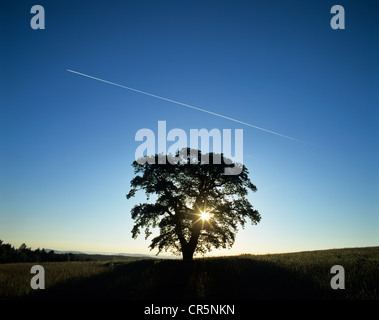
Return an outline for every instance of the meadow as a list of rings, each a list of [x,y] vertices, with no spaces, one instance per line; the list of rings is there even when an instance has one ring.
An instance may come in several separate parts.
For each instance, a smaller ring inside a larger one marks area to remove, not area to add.
[[[45,268],[45,290],[32,290],[30,286],[31,275],[30,270],[35,263],[12,263],[0,264],[0,299],[115,299],[144,300],[159,299],[184,300],[188,299],[205,300],[219,299],[244,300],[251,299],[266,300],[276,299],[379,300],[379,247],[369,247],[365,248],[355,248],[324,250],[280,254],[246,255],[206,258],[198,258],[191,262],[169,259],[150,259],[134,261],[88,261],[50,262],[38,263]],[[345,289],[333,290],[330,285],[330,281],[333,276],[330,272],[332,265],[342,265],[345,271]]]

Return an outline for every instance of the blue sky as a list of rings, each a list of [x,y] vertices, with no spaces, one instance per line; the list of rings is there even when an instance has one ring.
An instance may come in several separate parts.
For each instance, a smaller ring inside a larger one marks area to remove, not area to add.
[[[148,253],[149,240],[131,238],[132,221],[129,210],[136,204],[145,200],[142,194],[131,200],[125,199],[133,173],[131,165],[138,143],[133,139],[140,128],[148,128],[157,132],[158,120],[166,120],[168,129],[181,128],[189,134],[190,129],[244,129],[244,162],[258,191],[248,197],[263,219],[257,226],[248,226],[239,232],[233,250],[212,252],[218,254],[281,252],[379,245],[378,126],[378,4],[372,1],[160,1],[5,1],[1,9],[0,148],[0,239],[18,246],[24,242],[33,248],[92,251]],[[299,142],[287,139],[224,119],[67,72],[67,68],[201,108],[296,138]],[[38,2],[45,10],[46,30],[32,30],[30,8]],[[330,8],[336,4],[344,5],[346,30],[332,30]]]

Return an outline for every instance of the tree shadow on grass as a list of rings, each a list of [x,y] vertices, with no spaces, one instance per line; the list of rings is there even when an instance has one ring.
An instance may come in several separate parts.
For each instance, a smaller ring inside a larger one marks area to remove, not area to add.
[[[177,260],[145,260],[126,263],[108,263],[108,271],[90,278],[74,280],[49,288],[47,283],[45,290],[34,291],[31,295],[22,298],[43,299],[94,299],[163,300],[168,299],[172,300],[201,299],[260,299],[264,300],[279,299],[321,299],[326,297],[325,293],[310,281],[300,279],[298,275],[283,268],[274,263],[241,258],[213,258],[211,259],[200,259],[189,262],[185,262]]]

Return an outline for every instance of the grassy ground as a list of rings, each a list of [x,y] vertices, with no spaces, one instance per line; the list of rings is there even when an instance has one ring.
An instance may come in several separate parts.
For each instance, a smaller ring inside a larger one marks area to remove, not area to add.
[[[67,262],[43,263],[46,277],[46,290],[31,290],[30,285],[32,263],[4,264],[0,265],[0,299],[19,298],[41,298],[46,299],[65,298],[90,299],[94,298],[141,299],[299,299],[347,299],[351,300],[364,299],[379,300],[379,247],[367,248],[342,249],[266,255],[245,255],[241,256],[197,259],[190,263],[177,260],[153,260],[106,262]],[[333,276],[330,272],[332,265],[342,265],[345,270],[345,290],[331,290],[330,281]]]
[[[68,286],[75,282],[79,282],[85,279],[89,279],[93,277],[104,273],[109,270],[106,263],[102,262],[46,262],[44,263],[18,263],[0,264],[0,298],[22,297],[31,294],[34,290],[31,289],[30,283],[31,279],[34,275],[30,273],[32,265],[41,264],[45,270],[45,278],[46,290],[57,286],[68,285]]]

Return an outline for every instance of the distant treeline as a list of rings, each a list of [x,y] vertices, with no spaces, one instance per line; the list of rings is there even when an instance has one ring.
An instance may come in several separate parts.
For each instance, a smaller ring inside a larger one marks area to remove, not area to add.
[[[11,244],[4,244],[2,240],[0,240],[0,263],[29,262],[57,262],[80,261],[104,261],[127,260],[132,260],[155,259],[147,256],[138,256],[110,255],[95,254],[75,253],[56,253],[52,250],[40,249],[33,250],[27,247],[24,242],[18,249],[14,248]]]
[[[0,239],[0,263],[25,262],[52,262],[75,261],[88,261],[93,259],[87,259],[79,255],[71,253],[56,253],[52,250],[39,249],[33,250],[27,247],[25,243],[24,243],[17,249],[10,244],[6,243],[6,244]]]

